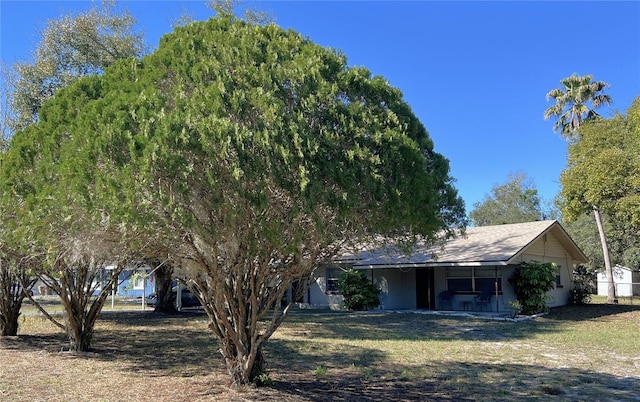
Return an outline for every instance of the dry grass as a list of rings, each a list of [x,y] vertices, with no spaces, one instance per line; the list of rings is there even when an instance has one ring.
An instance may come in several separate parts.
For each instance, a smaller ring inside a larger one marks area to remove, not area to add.
[[[511,401],[547,399],[552,396],[557,400],[639,401],[640,375],[640,306],[592,305],[557,309],[547,316],[518,323],[406,313],[324,314],[298,313],[290,317],[267,345],[266,353],[274,386],[266,388],[229,389],[227,385],[227,376],[215,342],[206,326],[206,317],[198,312],[168,317],[146,312],[109,312],[101,316],[94,340],[95,352],[82,354],[60,351],[66,344],[65,335],[38,316],[28,316],[21,323],[21,336],[0,340],[0,401],[147,401],[155,400],[230,401],[335,401],[413,400],[458,401],[494,400]]]
[[[121,310],[138,310],[142,311],[142,300],[120,297],[113,298],[109,297],[105,303],[102,311]],[[63,311],[63,307],[60,302],[59,296],[53,295],[55,296],[35,296],[34,298],[49,314],[61,314]],[[29,314],[38,313],[38,309],[32,304],[30,300],[25,299],[22,306],[21,312],[24,314]],[[145,306],[145,310],[153,310],[153,307]]]

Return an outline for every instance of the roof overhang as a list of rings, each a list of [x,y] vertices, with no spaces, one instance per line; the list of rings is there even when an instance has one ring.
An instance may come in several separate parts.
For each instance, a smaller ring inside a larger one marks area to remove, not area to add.
[[[518,264],[533,244],[541,240],[545,241],[549,233],[557,240],[574,263],[586,263],[588,259],[559,223],[555,220],[531,222],[527,223],[474,228],[469,229],[466,234],[446,241],[439,249],[436,245],[419,244],[414,247],[413,252],[407,253],[403,249],[390,245],[369,249],[361,248],[359,252],[352,254],[346,254],[334,259],[334,263],[340,265],[349,265],[359,269],[402,269],[436,267],[502,266]]]
[[[352,264],[354,269],[410,269],[431,268],[454,267],[465,267],[496,266],[506,266],[511,264],[505,261],[488,261],[466,262],[445,262],[406,263],[404,264],[368,264],[365,262]]]

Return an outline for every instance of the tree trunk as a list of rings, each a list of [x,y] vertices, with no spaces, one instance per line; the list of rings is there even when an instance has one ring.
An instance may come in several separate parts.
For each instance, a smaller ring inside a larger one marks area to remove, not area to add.
[[[70,342],[70,349],[77,352],[86,352],[90,351],[93,333],[93,329],[89,330],[77,327],[74,327],[67,330]]]
[[[0,336],[17,336],[18,328],[18,321],[20,314],[20,305],[18,305],[16,310],[15,306],[13,306],[6,311],[1,312],[0,317]]]
[[[70,349],[77,352],[86,352],[90,350],[93,333],[93,327],[96,320],[90,320],[90,318],[81,306],[73,306],[70,311],[76,311],[78,314],[70,315],[67,309],[66,331],[70,342]]]
[[[156,287],[156,293],[157,297],[154,312],[169,314],[177,312],[174,302],[172,290],[172,286],[173,266],[164,264],[155,271]]]
[[[254,350],[244,351],[237,347],[230,341],[220,350],[224,357],[228,372],[231,378],[232,385],[237,386],[248,385],[254,382],[259,376],[265,372],[265,362],[261,346]]]
[[[593,209],[596,222],[598,229],[603,252],[606,273],[608,280],[608,288],[607,303],[613,304],[618,302],[615,291],[615,287],[612,267],[611,265],[608,247],[600,213],[599,209],[595,205]]]

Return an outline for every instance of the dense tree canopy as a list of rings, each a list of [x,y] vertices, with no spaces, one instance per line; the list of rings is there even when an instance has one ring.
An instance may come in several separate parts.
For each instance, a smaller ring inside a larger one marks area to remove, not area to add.
[[[595,121],[581,126],[579,131],[580,139],[569,146],[568,165],[561,175],[562,191],[562,211],[567,220],[574,220],[592,209],[593,205],[598,205],[600,210],[607,215],[610,225],[615,229],[611,233],[615,237],[614,242],[624,245],[624,250],[619,250],[617,262],[634,264],[635,259],[631,250],[640,247],[640,173],[640,98],[636,98],[626,115],[619,115],[610,119]],[[629,257],[627,262],[624,258],[625,252]]]
[[[597,227],[593,223],[593,217],[590,212],[579,216],[576,218],[562,223],[564,227],[588,258],[588,263],[583,267],[590,272],[598,272],[602,270],[604,266],[604,261]],[[609,250],[612,264],[620,264],[636,268],[640,268],[640,261],[636,258],[634,254],[638,250],[638,239],[636,234],[625,234],[624,230],[616,227],[607,214],[603,214],[603,226],[608,242]]]
[[[143,50],[142,35],[134,31],[136,20],[127,12],[118,13],[115,8],[115,1],[105,0],[99,5],[93,5],[89,11],[77,15],[69,14],[49,21],[41,33],[41,39],[33,55],[33,60],[17,63],[15,69],[18,75],[10,101],[12,112],[12,126],[14,130],[23,128],[37,120],[38,112],[44,103],[60,90],[81,77],[103,72],[105,68],[113,64],[118,60],[141,55]]]
[[[294,32],[272,25],[261,27],[224,15],[206,22],[189,24],[164,37],[157,51],[139,61],[123,61],[108,69],[104,75],[86,78],[63,90],[41,109],[39,123],[16,135],[6,160],[12,168],[3,181],[16,201],[16,220],[38,226],[37,216],[50,224],[72,220],[77,228],[92,224],[111,234],[116,229],[127,247],[162,249],[195,287],[217,336],[232,380],[240,384],[255,379],[262,370],[262,346],[285,317],[288,308],[280,309],[282,297],[290,283],[308,279],[316,265],[350,240],[355,241],[372,234],[406,235],[419,234],[428,238],[464,225],[464,205],[452,184],[447,159],[435,152],[427,131],[402,98],[401,92],[361,67],[347,67],[345,56],[318,46]]]
[[[530,179],[523,173],[514,175],[510,175],[507,182],[493,187],[490,195],[485,195],[483,202],[476,202],[469,214],[471,222],[476,226],[482,226],[526,222],[546,219],[548,218],[543,210],[538,192]]]
[[[612,118],[583,125],[580,130],[581,140],[569,146],[568,165],[561,177],[565,202],[562,208],[568,218],[574,218],[593,205],[599,205],[601,209],[607,211],[612,217],[626,224],[632,231],[640,229],[640,169],[640,98],[636,98],[626,115],[618,115]]]

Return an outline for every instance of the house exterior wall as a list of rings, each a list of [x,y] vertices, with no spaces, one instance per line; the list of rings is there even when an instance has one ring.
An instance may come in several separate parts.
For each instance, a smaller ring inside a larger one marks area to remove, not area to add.
[[[121,272],[119,278],[119,283],[117,291],[118,296],[134,298],[138,298],[144,296],[146,297],[155,292],[155,276],[151,274],[148,268],[145,273],[147,274],[144,285],[142,282],[143,278],[142,275],[134,275],[129,271]]]
[[[506,310],[508,306],[509,302],[516,301],[517,299],[515,292],[508,280],[513,274],[517,266],[517,265],[502,266],[503,292],[501,296],[501,304],[502,308]]]
[[[311,284],[306,294],[303,299],[303,304],[305,304],[315,308],[319,308],[342,309],[343,297],[336,293],[329,292],[327,289],[327,267],[318,267],[314,275],[314,280]]]
[[[539,239],[528,248],[521,256],[520,261],[522,262],[529,261],[552,262],[558,265],[559,269],[558,273],[559,279],[553,289],[547,293],[549,298],[548,307],[555,307],[569,304],[570,300],[570,290],[572,286],[572,275],[574,263],[572,257],[568,255],[561,244],[553,234],[549,233]],[[512,272],[507,275],[512,275]],[[513,297],[515,300],[515,293]]]
[[[380,297],[381,304],[379,309],[416,309],[416,278],[415,269],[410,269],[405,272],[394,268],[392,269],[377,269],[364,271],[371,277],[381,290]]]
[[[380,298],[381,304],[379,309],[414,309],[416,305],[415,272],[413,269],[403,272],[398,269],[375,269],[373,270],[365,270],[366,275],[381,289]],[[327,291],[327,268],[322,267],[317,269],[314,276],[314,280],[304,298],[304,303],[316,308],[342,309],[343,297],[335,292]]]

